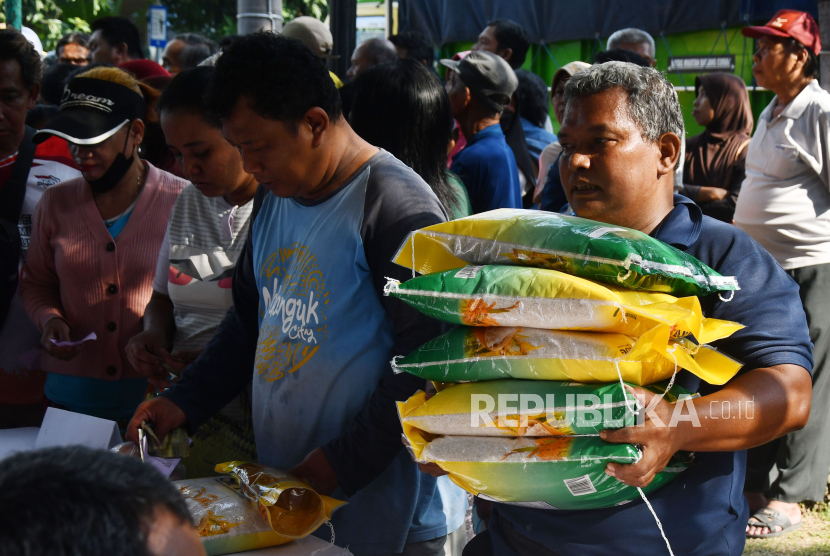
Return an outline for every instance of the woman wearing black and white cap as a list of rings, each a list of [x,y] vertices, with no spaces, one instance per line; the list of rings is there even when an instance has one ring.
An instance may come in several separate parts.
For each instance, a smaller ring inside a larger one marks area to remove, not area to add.
[[[144,396],[148,381],[131,366],[124,352],[127,341],[141,330],[140,317],[150,297],[156,261],[172,205],[186,182],[139,159],[137,151],[145,130],[145,120],[155,120],[155,114],[144,104],[159,94],[118,68],[95,68],[72,79],[64,92],[59,115],[34,137],[37,143],[53,135],[68,140],[72,156],[84,176],[47,189],[35,212],[31,243],[20,291],[30,317],[42,331],[43,368],[48,374],[45,391],[50,403],[73,411],[116,420],[128,419]],[[97,339],[76,344],[94,333]]]

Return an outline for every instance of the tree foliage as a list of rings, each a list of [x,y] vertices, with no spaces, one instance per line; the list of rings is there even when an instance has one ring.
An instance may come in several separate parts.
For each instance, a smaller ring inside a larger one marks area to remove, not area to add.
[[[62,35],[72,31],[89,32],[89,23],[95,19],[108,15],[118,15],[121,11],[121,0],[22,0],[22,11],[24,25],[33,29],[40,37],[46,50],[52,50]],[[197,33],[217,40],[227,35],[236,34],[237,0],[161,0],[168,10],[168,18],[171,34],[186,32]],[[283,0],[282,14],[286,22],[301,15],[307,15],[323,20],[328,16],[328,0]],[[0,22],[5,22],[5,1],[0,0]],[[147,1],[148,9],[151,2]]]
[[[192,0],[164,0],[163,4],[167,6],[170,29],[171,33],[190,32],[197,33],[217,40],[227,35],[236,34],[236,23],[237,3],[233,0],[200,0],[196,2]],[[307,15],[323,20],[328,14],[328,0],[284,0],[282,14],[286,22],[300,15]]]
[[[60,37],[69,32],[76,31],[89,32],[89,23],[96,18],[117,13],[120,6],[120,0],[113,2],[106,0],[21,0],[21,6],[23,21],[23,25],[32,28],[39,36],[46,51],[52,50]],[[5,2],[0,0],[0,21],[5,22]]]

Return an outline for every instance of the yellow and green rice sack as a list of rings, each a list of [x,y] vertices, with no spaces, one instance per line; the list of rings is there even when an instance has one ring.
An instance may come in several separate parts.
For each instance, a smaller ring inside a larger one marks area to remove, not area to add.
[[[453,385],[442,390],[427,400],[424,392],[418,392],[406,402],[406,413],[400,415],[402,423],[435,435],[476,436],[547,436],[596,435],[602,430],[620,428],[636,424],[637,412],[640,406],[634,395],[626,391],[619,382],[595,385],[556,381],[538,381],[507,379]],[[643,388],[664,396],[668,403],[696,396],[676,385],[666,393],[667,382],[663,382]]]
[[[740,289],[735,277],[725,277],[693,257],[639,231],[580,218],[541,211],[514,209],[500,209],[431,226],[412,232],[400,247],[393,260],[398,264],[422,274],[440,272],[470,265],[507,264],[545,268],[630,289],[670,293],[677,296],[700,295]]]
[[[599,283],[553,270],[502,265],[487,265],[466,267],[417,277],[402,284],[390,279],[385,291],[388,295],[399,298],[428,316],[453,324],[472,326],[495,326],[614,332],[636,337],[661,324],[671,326],[671,339],[685,338],[693,343],[704,344],[730,335],[743,326],[732,322],[703,318],[698,297],[677,298],[667,294],[629,290]]]
[[[633,445],[608,443],[594,436],[497,438],[493,437],[447,436],[431,435],[404,424],[404,432],[410,452],[419,462],[436,464],[448,473],[451,480],[466,491],[489,500],[547,509],[577,510],[602,508],[620,505],[640,497],[637,490],[605,474],[607,463],[634,464],[642,457],[641,452]],[[651,483],[642,490],[646,493],[652,492],[675,478],[688,466],[676,459],[663,471],[657,474]]]
[[[658,326],[636,339],[620,334],[593,332],[558,331],[515,327],[458,327],[426,343],[407,356],[394,358],[392,365],[396,371],[409,373],[428,380],[444,382],[470,382],[511,378],[537,380],[559,380],[586,383],[608,383],[621,380],[637,385],[646,385],[668,379],[680,368],[685,369],[711,384],[723,385],[738,372],[742,364],[708,346],[689,346],[669,341],[670,326]]]

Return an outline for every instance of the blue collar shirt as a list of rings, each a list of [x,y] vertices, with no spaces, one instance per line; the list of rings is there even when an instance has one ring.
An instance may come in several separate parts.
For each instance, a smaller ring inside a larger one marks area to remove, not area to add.
[[[745,364],[740,372],[786,364],[798,365],[811,372],[813,363],[810,337],[797,285],[767,251],[738,228],[703,215],[697,205],[679,194],[674,196],[675,207],[651,235],[699,259],[722,274],[737,277],[741,288],[729,302],[723,301],[715,294],[700,298],[704,316],[744,323],[745,328],[712,345]],[[740,556],[744,548],[748,508],[743,492],[747,451],[696,453],[696,463],[670,483],[648,496],[675,554],[690,556]],[[496,503],[491,531],[495,554],[517,556],[521,553],[510,546],[501,530],[500,521],[508,521],[519,534],[561,556],[586,556],[612,554],[618,556],[666,553],[666,547],[653,517],[644,502],[638,499],[624,505],[605,509],[576,511],[541,510]],[[705,396],[723,388],[705,382],[685,370],[677,374],[678,385]],[[730,408],[733,419],[740,408]]]
[[[522,208],[522,195],[518,170],[514,155],[507,144],[504,134],[499,124],[494,124],[483,129],[468,139],[466,147],[454,156],[451,171],[459,176],[467,189],[474,214],[501,208]]]

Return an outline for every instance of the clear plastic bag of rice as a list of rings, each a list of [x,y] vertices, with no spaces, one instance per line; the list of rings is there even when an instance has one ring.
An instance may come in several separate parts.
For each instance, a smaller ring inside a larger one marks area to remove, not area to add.
[[[231,474],[227,476],[187,480],[175,482],[187,504],[208,556],[228,554],[279,545],[308,536],[329,519],[333,510],[344,503],[318,494],[308,485],[285,473],[253,463],[230,462],[217,465],[216,471]]]

